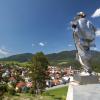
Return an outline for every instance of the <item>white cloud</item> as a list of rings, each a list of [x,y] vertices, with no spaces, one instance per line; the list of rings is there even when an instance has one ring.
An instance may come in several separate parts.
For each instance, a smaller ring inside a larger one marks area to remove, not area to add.
[[[46,45],[48,43],[46,42],[38,42],[40,43],[35,43],[37,44],[33,43],[31,45],[32,47],[37,46],[38,46],[38,45],[42,47]]]
[[[10,54],[8,52],[2,49],[0,49],[0,54],[6,55]]]
[[[1,48],[0,49],[0,58],[7,57],[11,55],[11,53]]]
[[[70,47],[74,46],[72,44],[68,44],[69,48]]]
[[[96,47],[94,48],[92,49],[94,50],[98,50],[98,48]]]
[[[91,17],[95,18],[96,17],[100,17],[100,8],[96,9],[96,10],[92,15]]]
[[[41,42],[38,44],[43,47],[44,45],[45,47],[45,43]]]
[[[97,28],[96,35],[98,38],[100,35],[100,27],[98,30]]]
[[[1,46],[0,51],[0,58],[7,57],[13,55],[13,53],[6,49],[5,46]]]

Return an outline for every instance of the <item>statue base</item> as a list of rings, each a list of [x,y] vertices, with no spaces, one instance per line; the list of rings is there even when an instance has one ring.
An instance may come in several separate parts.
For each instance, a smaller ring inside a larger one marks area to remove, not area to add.
[[[100,84],[94,84],[80,85],[76,85],[78,86],[69,84],[68,91],[67,95],[66,100],[100,100]]]
[[[84,75],[80,73],[79,74],[75,74],[73,78],[76,83],[77,81],[80,85],[89,84],[95,84],[99,83],[99,77],[96,75],[90,75],[88,74]]]

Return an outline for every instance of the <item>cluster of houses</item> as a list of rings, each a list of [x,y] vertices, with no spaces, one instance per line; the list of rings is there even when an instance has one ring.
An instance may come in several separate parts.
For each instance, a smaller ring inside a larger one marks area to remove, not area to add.
[[[48,69],[49,74],[50,78],[50,80],[47,80],[46,83],[47,86],[50,87],[54,86],[68,83],[70,81],[71,81],[73,75],[75,70],[72,70],[71,66],[67,68],[68,67],[64,68],[61,68],[53,66],[49,66]]]
[[[13,88],[14,87],[17,93],[18,92],[27,92],[32,86],[32,81],[30,77],[28,75],[29,71],[30,70],[22,67],[16,66],[18,65],[12,66],[8,66],[0,64],[0,83],[3,84],[7,84],[9,88]]]
[[[8,66],[0,64],[0,83],[5,84],[6,84],[11,88],[13,86],[15,88],[16,92],[26,92],[30,89],[32,88],[32,81],[30,77],[29,76],[29,69],[27,68],[20,67],[16,65],[14,66]],[[61,68],[53,66],[48,66],[48,71],[50,79],[45,81],[47,82],[46,83],[47,87],[50,87],[58,85],[65,84],[69,82],[71,78],[69,77],[73,76],[74,72],[75,71],[70,68],[72,67],[66,68]]]

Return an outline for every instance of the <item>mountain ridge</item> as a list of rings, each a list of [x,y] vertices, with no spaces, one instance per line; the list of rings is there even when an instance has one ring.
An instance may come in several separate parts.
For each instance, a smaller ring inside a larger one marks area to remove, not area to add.
[[[81,66],[79,62],[75,59],[76,51],[77,50],[74,50],[70,51],[64,51],[56,53],[47,54],[46,57],[48,58],[48,62],[49,61],[51,66],[67,67],[71,66],[76,69],[80,69]],[[8,61],[6,62],[13,61],[20,62],[21,63],[26,62],[30,62],[32,58],[34,55],[35,54],[29,53],[22,53],[24,54],[19,54],[15,55],[5,58],[0,59],[1,63],[3,61]],[[100,52],[98,51],[91,51],[91,52],[93,56],[91,61],[91,65],[96,72],[100,72],[100,60],[99,62],[100,56]]]
[[[73,50],[69,51],[63,51],[56,53],[46,54],[46,56],[51,63],[54,64],[54,62],[58,62],[59,63],[65,61],[70,61],[75,60],[76,50]],[[30,53],[21,53],[23,54],[18,54],[14,55],[4,58],[0,58],[0,61],[15,61],[22,62],[26,62],[31,60],[34,54]],[[100,52],[98,51],[91,51],[93,55],[93,56],[95,59],[100,58]]]

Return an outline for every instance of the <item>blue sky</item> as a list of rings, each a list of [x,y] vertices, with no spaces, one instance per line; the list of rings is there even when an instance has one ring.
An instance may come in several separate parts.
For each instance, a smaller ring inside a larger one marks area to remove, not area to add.
[[[100,50],[99,39],[100,39],[99,35],[100,29],[100,10],[99,11],[100,6],[100,0],[53,0],[0,0],[0,57],[7,56],[12,54],[29,52],[31,53],[35,53],[39,51],[42,51],[47,54],[48,53],[58,52],[60,51],[71,50],[75,49],[74,44],[72,37],[72,32],[70,28],[70,22],[76,14],[77,12],[82,11],[86,13],[87,14],[87,18],[92,21],[93,24],[99,29],[98,34],[98,36],[96,38],[96,43],[97,47],[94,49],[99,50]],[[95,11],[99,10],[98,12]],[[99,15],[95,15],[98,14],[99,12]],[[94,16],[92,15],[95,14]]]

